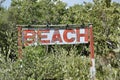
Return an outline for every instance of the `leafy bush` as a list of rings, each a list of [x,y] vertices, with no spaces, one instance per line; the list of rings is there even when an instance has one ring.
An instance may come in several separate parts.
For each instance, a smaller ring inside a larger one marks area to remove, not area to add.
[[[90,61],[89,57],[82,56],[76,53],[77,52],[76,48],[71,48],[69,52],[62,48],[55,48],[54,52],[48,53],[40,46],[41,47],[28,47],[25,49],[24,50],[23,57],[22,61],[18,60],[14,62],[12,62],[9,60],[8,62],[2,61],[5,59],[2,59],[0,60],[1,64],[0,63],[1,68],[0,73],[0,79],[3,80],[51,80],[49,79],[56,80],[89,80],[89,70],[90,64],[89,66]],[[99,56],[96,56],[96,71],[97,69],[96,79],[101,80],[119,80],[120,72],[120,68],[119,70],[120,64],[120,63],[116,63],[116,60],[120,61],[119,60],[119,58],[114,59],[114,61],[110,60],[110,61],[108,59],[108,62],[105,62],[103,58]],[[119,65],[116,67],[112,66],[110,62],[114,63]],[[107,61],[107,59],[105,60]]]
[[[120,10],[120,4],[115,2],[111,3],[111,0],[94,0],[94,4],[92,3],[85,3],[81,5],[75,5],[68,8],[66,8],[66,4],[62,2],[59,0],[39,0],[39,2],[35,0],[30,0],[32,1],[26,0],[12,0],[11,6],[7,9],[5,9],[0,6],[0,80],[44,80],[48,79],[59,80],[89,80],[89,70],[90,64],[89,66],[90,61],[89,57],[81,56],[81,46],[78,46],[77,49],[73,47],[65,46],[63,48],[56,46],[53,50],[52,48],[50,53],[49,53],[42,47],[41,46],[37,47],[28,47],[23,50],[23,56],[22,60],[11,61],[9,58],[10,56],[17,55],[17,39],[16,24],[84,24],[93,23],[94,41],[96,57],[95,56],[96,62],[96,79],[99,80],[120,80],[119,75],[120,77],[120,50],[120,42],[119,44],[120,38],[119,40],[120,32],[120,14],[119,16]],[[114,49],[118,49],[118,55],[116,52],[114,57],[109,57],[109,51]]]

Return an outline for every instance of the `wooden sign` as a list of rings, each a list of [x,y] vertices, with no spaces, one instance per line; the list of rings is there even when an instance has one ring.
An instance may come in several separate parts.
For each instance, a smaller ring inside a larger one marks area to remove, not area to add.
[[[88,28],[85,28],[81,29],[83,28],[68,29],[53,29],[39,28],[35,29],[37,28],[28,28],[30,29],[26,28],[22,28],[22,44],[23,42],[25,46],[38,45],[47,45],[62,44],[75,44],[84,43],[88,43]]]
[[[75,28],[71,27],[72,28],[55,28],[58,27],[65,27],[65,25],[50,25],[51,28],[46,27],[46,25],[32,25],[32,28],[31,28],[24,27],[28,25],[17,25],[18,27],[18,48],[19,58],[22,59],[22,46],[29,46],[36,45],[34,46],[41,45],[51,45],[60,44],[58,45],[67,44],[73,44],[88,43],[89,41],[90,45],[90,57],[91,61],[90,74],[91,80],[95,80],[95,74],[96,72],[95,67],[94,50],[93,32],[92,25],[88,25],[90,26],[86,28],[77,28],[79,27]],[[76,25],[72,25],[70,26],[74,26]],[[40,27],[45,27],[43,28]],[[56,27],[54,28],[51,27]]]

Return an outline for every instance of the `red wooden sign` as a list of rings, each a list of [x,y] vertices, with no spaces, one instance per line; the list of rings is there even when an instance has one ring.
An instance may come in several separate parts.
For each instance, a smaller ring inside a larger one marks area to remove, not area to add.
[[[38,29],[34,28],[32,28],[26,29],[28,28],[23,28],[22,35],[22,42],[23,42],[25,46],[36,45],[46,45],[61,44],[75,44],[84,43],[88,43],[88,28],[82,29],[78,28],[74,29],[48,29],[36,28]]]
[[[62,44],[75,44],[86,43],[90,42],[90,51],[91,65],[90,70],[91,78],[94,80],[95,78],[95,66],[94,51],[94,45],[93,36],[92,25],[88,25],[90,26],[86,28],[71,28],[67,29],[63,28],[65,29],[61,28],[63,29],[56,28],[38,28],[42,26],[43,27],[43,26],[45,27],[46,25],[32,25],[32,27],[37,26],[36,28],[28,28],[24,27],[28,25],[18,25],[18,48],[19,58],[22,59],[22,48],[23,44],[25,46],[40,45],[47,45]],[[51,25],[54,26],[61,26],[61,25]],[[62,27],[63,26],[65,25],[62,25]]]

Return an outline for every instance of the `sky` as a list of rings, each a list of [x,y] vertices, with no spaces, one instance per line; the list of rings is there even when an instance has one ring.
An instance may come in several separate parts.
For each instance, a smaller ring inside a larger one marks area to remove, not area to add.
[[[67,3],[68,6],[73,6],[75,4],[81,4],[85,1],[86,2],[92,2],[94,0],[62,0],[62,1]],[[1,5],[4,6],[6,8],[8,8],[10,6],[11,2],[11,0],[7,0]],[[119,2],[120,4],[120,0],[113,0],[111,1]]]

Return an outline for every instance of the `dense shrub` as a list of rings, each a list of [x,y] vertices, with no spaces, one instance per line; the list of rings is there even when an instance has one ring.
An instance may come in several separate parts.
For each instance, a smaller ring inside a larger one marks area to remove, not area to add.
[[[82,56],[78,54],[75,53],[77,52],[76,48],[71,48],[68,56],[68,51],[62,48],[55,48],[55,51],[50,53],[46,53],[44,49],[41,47],[26,47],[28,48],[24,49],[23,58],[20,62],[20,60],[14,61],[16,62],[12,62],[9,60],[8,62],[2,61],[5,59],[1,59],[0,61],[1,65],[0,63],[1,68],[0,73],[0,80],[89,80],[89,70],[90,64],[89,66],[90,61],[89,57]],[[114,62],[112,59],[110,60],[107,59],[104,61],[103,57],[99,56],[96,56],[96,71],[97,69],[96,75],[96,79],[99,80],[119,80],[120,72],[119,66],[120,68],[119,58],[114,59]],[[112,66],[112,63],[119,65],[116,67]],[[2,54],[0,57],[2,58]],[[117,63],[115,62],[118,61]]]

